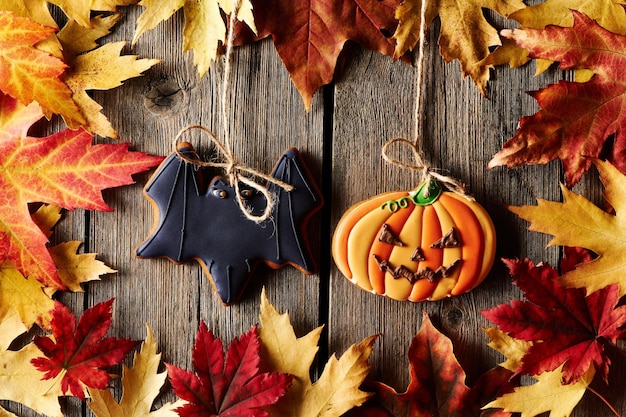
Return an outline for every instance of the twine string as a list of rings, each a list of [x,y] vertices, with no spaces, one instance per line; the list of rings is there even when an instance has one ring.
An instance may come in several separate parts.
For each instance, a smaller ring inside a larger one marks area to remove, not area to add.
[[[239,7],[239,0],[233,0],[233,9],[230,14],[226,43],[224,73],[221,88],[221,113],[224,132],[222,143],[211,130],[201,125],[189,125],[179,131],[174,140],[174,149],[178,157],[186,163],[201,167],[215,167],[224,169],[231,186],[235,191],[236,200],[240,209],[247,219],[259,223],[264,221],[271,216],[275,204],[274,197],[265,186],[254,180],[255,177],[260,178],[281,188],[288,192],[294,190],[293,186],[264,173],[244,165],[238,162],[232,149],[230,131],[229,115],[231,107],[228,97],[230,82],[231,61],[234,35],[234,28]],[[220,152],[225,162],[207,162],[189,158],[181,153],[177,146],[182,135],[191,129],[198,129],[208,135]],[[254,215],[242,195],[241,183],[259,192],[264,196],[266,203],[263,213],[259,215]]]
[[[473,198],[467,194],[464,184],[453,178],[438,172],[426,163],[419,150],[419,144],[423,134],[422,117],[422,91],[424,75],[426,18],[427,4],[427,0],[422,0],[420,12],[420,29],[418,43],[418,55],[416,63],[416,75],[415,86],[416,96],[414,112],[414,137],[413,141],[400,137],[391,139],[384,144],[381,150],[382,157],[386,162],[404,169],[420,172],[420,183],[426,182],[435,179],[441,183],[444,183],[449,190],[468,199],[473,200]],[[404,162],[391,156],[389,152],[390,147],[395,144],[398,144],[409,149],[413,157],[413,163]],[[424,190],[428,190],[427,186]]]
[[[214,167],[224,169],[231,184],[235,190],[236,200],[241,210],[248,219],[256,222],[261,222],[267,219],[271,215],[274,205],[274,201],[273,197],[267,188],[253,180],[254,176],[260,178],[274,184],[288,192],[294,189],[292,185],[259,171],[236,162],[232,152],[225,144],[221,142],[213,132],[207,128],[201,125],[189,125],[179,131],[174,140],[174,146],[177,156],[186,163],[201,167]],[[185,156],[178,148],[177,144],[184,133],[194,129],[198,129],[207,134],[223,156],[225,162],[202,161]],[[262,194],[266,200],[266,204],[264,212],[259,215],[253,215],[246,205],[245,200],[242,195],[240,184],[244,184],[254,189]]]
[[[229,19],[226,43],[226,48],[224,60],[224,73],[222,82],[221,101],[221,111],[224,134],[224,141],[226,149],[231,149],[230,136],[230,125],[229,121],[230,101],[228,98],[228,93],[230,86],[230,72],[234,32],[234,27],[236,23],[236,17],[239,7],[239,0],[233,0],[232,5],[233,9],[230,14]],[[233,157],[233,164],[236,164],[236,160]]]

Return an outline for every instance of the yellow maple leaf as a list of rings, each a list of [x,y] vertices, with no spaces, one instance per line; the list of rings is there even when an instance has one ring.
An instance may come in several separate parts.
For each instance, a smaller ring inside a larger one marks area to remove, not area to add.
[[[622,2],[613,0],[596,0],[592,1],[584,0],[548,0],[542,3],[524,8],[510,15],[510,17],[519,22],[522,26],[530,28],[542,29],[548,25],[555,25],[565,27],[571,27],[574,21],[571,10],[576,10],[586,15],[594,20],[600,25],[612,32],[620,34],[626,34],[626,13]]]
[[[594,260],[580,265],[575,269],[564,274],[560,279],[562,284],[569,287],[585,288],[591,293],[612,284],[619,284],[620,297],[626,294],[626,177],[608,162],[594,160],[605,188],[604,195],[607,201],[615,210],[615,214],[607,213],[582,196],[571,191],[562,185],[563,202],[556,202],[538,199],[538,206],[510,206],[509,210],[531,223],[529,230],[545,233],[555,236],[547,245],[555,245],[581,247],[591,250],[599,256]]]
[[[65,60],[70,67],[64,80],[73,93],[73,98],[87,121],[81,125],[68,123],[69,128],[76,128],[80,126],[91,133],[107,137],[118,138],[118,134],[107,119],[101,112],[102,107],[86,93],[90,90],[108,90],[119,86],[127,79],[140,76],[145,71],[160,61],[155,59],[139,59],[134,55],[119,55],[127,42],[119,42],[107,43],[97,49],[95,41],[108,33],[119,18],[116,14],[105,18],[97,17],[92,19],[90,28],[84,27],[73,21],[69,21],[59,33],[58,37],[63,47]]]
[[[69,290],[75,292],[82,292],[83,290],[80,284],[88,281],[99,280],[101,275],[118,272],[97,259],[95,253],[79,254],[77,252],[82,242],[78,241],[68,241],[48,248],[52,258],[56,266],[59,277]],[[47,237],[51,236],[53,227],[61,218],[61,208],[51,204],[43,204],[32,216],[33,220]],[[44,291],[50,296],[55,292],[49,288],[44,288]]]
[[[10,400],[24,405],[38,412],[51,417],[64,417],[58,399],[62,394],[60,383],[61,379],[41,380],[42,373],[31,364],[32,359],[43,356],[42,352],[31,342],[18,351],[7,350],[14,339],[26,330],[18,314],[14,312],[0,319],[0,400]],[[10,417],[11,414],[0,408],[0,417],[4,411]]]
[[[596,0],[592,1],[582,0],[549,0],[532,6],[528,6],[513,13],[509,17],[517,21],[524,28],[542,29],[549,25],[555,25],[563,27],[572,27],[574,22],[571,10],[576,10],[586,15],[597,22],[601,26],[612,32],[619,34],[626,34],[626,12],[621,1],[609,0]],[[485,59],[484,63],[493,65],[508,64],[513,68],[521,66],[530,60],[527,51],[511,42],[505,42],[503,46],[496,49],[490,56]],[[549,68],[553,61],[538,59],[537,64],[536,75],[540,74]],[[594,74],[589,71],[585,70],[577,70],[576,75],[576,82],[585,82]]]
[[[49,328],[51,317],[51,311],[54,306],[54,302],[51,298],[51,293],[39,281],[32,277],[26,278],[8,260],[0,265],[0,323],[11,313],[17,313],[25,327],[29,329],[36,323],[43,328]],[[59,221],[61,208],[57,206],[44,204],[31,216],[33,220],[48,238],[52,233],[51,228]]]
[[[267,299],[264,290],[262,294],[259,335],[263,359],[271,370],[294,375],[294,380],[286,395],[271,409],[278,415],[296,417],[339,416],[352,408],[360,405],[372,395],[358,389],[371,369],[368,361],[376,336],[368,337],[358,344],[352,346],[338,359],[333,355],[327,363],[319,379],[313,384],[310,377],[310,368],[318,349],[317,345],[322,327],[318,327],[303,337],[296,337],[287,312],[280,315]]]
[[[24,325],[29,328],[35,323],[44,328],[50,328],[51,312],[54,306],[54,302],[49,295],[45,293],[43,285],[33,277],[25,278],[8,260],[0,265],[0,322],[5,317],[14,309],[19,315]]]
[[[91,23],[90,18],[91,11],[101,11],[114,12],[120,6],[124,6],[137,3],[138,0],[82,0],[78,1],[74,0],[0,0],[0,10],[11,11],[17,16],[26,17],[36,22],[46,26],[58,29],[58,25],[50,13],[49,4],[54,4],[60,7],[69,19],[77,22],[84,27],[90,27]],[[37,48],[53,55],[58,58],[63,58],[63,52],[62,47],[56,36],[53,35],[45,40],[37,44]]]
[[[58,27],[50,13],[48,5],[53,4],[59,7],[70,20],[76,21],[83,26],[90,27],[90,16],[92,11],[98,11],[115,12],[118,7],[137,3],[138,0],[82,0],[78,1],[74,0],[0,0],[0,10],[13,10],[17,15],[30,18],[38,23],[53,27]]]
[[[171,403],[167,403],[157,410],[151,412],[152,404],[163,386],[167,376],[167,372],[158,373],[161,355],[157,350],[157,346],[151,328],[147,326],[147,336],[141,347],[140,352],[135,352],[132,369],[124,365],[122,377],[123,395],[119,404],[109,390],[90,389],[91,401],[87,403],[92,412],[98,417],[174,417],[179,416],[174,410],[183,404],[182,400]]]
[[[508,359],[504,362],[498,365],[512,372],[515,372],[521,364],[522,359],[532,344],[531,342],[513,338],[508,335],[497,328],[486,328],[485,331],[490,339],[489,347],[501,353]]]
[[[100,280],[100,275],[102,275],[116,272],[116,270],[110,268],[104,262],[97,260],[95,253],[80,254],[76,253],[82,242],[78,241],[69,241],[49,248],[50,253],[58,269],[59,277],[69,290],[75,292],[82,292],[83,290],[80,284],[86,282],[96,280]]]
[[[28,331],[28,329],[22,321],[20,316],[16,309],[9,307],[7,312],[0,320],[0,352],[7,350],[13,341],[19,336]]]
[[[119,15],[115,14],[106,17],[98,16],[88,19],[91,10],[114,10],[116,6],[133,3],[129,0],[90,0],[78,2],[71,0],[59,0],[52,2],[65,10],[70,19],[59,33],[37,43],[37,48],[47,52],[62,61],[64,72],[63,82],[59,81],[56,89],[47,86],[43,83],[33,83],[28,80],[36,79],[20,69],[27,68],[32,72],[33,68],[42,71],[31,60],[24,62],[16,61],[11,49],[3,47],[4,51],[0,51],[0,60],[5,60],[10,63],[17,78],[37,92],[36,97],[48,118],[54,113],[61,114],[69,127],[75,129],[82,127],[90,133],[107,137],[118,138],[117,133],[105,116],[101,113],[102,107],[86,93],[90,90],[108,90],[119,86],[127,79],[139,76],[146,70],[160,61],[149,59],[139,59],[134,55],[119,56],[126,42],[109,43],[99,48],[95,41],[109,33],[111,28],[119,19]],[[46,6],[48,2],[41,0],[0,0],[0,10],[9,10],[17,16],[26,17],[38,23],[57,28],[56,22],[52,19]]]
[[[194,62],[201,77],[206,73],[217,55],[219,42],[224,43],[226,35],[226,28],[221,11],[229,15],[233,10],[233,1],[229,0],[143,0],[138,4],[146,8],[138,19],[135,34],[132,42],[134,45],[144,32],[154,29],[159,23],[168,19],[178,10],[183,8],[185,17],[185,25],[183,31],[183,52],[194,51]],[[238,0],[237,19],[246,23],[256,34],[252,11],[252,3],[248,0]]]
[[[507,412],[521,413],[521,417],[532,417],[545,412],[550,412],[550,417],[565,417],[570,415],[575,407],[579,403],[595,375],[595,370],[592,366],[577,383],[562,385],[563,375],[563,365],[553,371],[543,373],[537,376],[534,384],[515,388],[514,392],[505,394],[484,406],[483,409],[494,408],[500,408]],[[505,333],[495,328],[485,329],[491,340],[489,346],[505,355],[508,360],[500,365],[512,371],[518,368],[521,363],[521,359],[525,354],[532,343],[512,338]]]
[[[439,41],[441,53],[446,61],[458,60],[464,76],[470,76],[481,93],[485,96],[490,66],[482,62],[490,53],[490,47],[502,45],[496,29],[487,21],[483,13],[483,8],[490,9],[505,17],[516,11],[525,7],[524,3],[520,0],[469,0],[465,1],[447,0],[442,0],[437,2],[428,2],[425,21],[428,27],[437,14],[440,18],[441,26]],[[426,29],[420,28],[420,15],[422,0],[404,0],[396,10],[396,17],[400,21],[394,36],[397,41],[397,45],[395,53],[396,58],[402,56],[406,51],[411,50],[417,45],[420,32]]]
[[[516,387],[513,393],[506,394],[487,404],[482,408],[500,408],[507,412],[514,412],[521,413],[521,417],[532,417],[550,411],[549,417],[563,417],[570,416],[573,410],[582,398],[593,378],[595,371],[592,366],[579,381],[573,384],[565,385],[561,384],[563,376],[562,365],[554,371],[546,372],[538,377],[538,382],[528,386]]]
[[[46,26],[57,28],[57,25],[50,12],[45,1],[41,0],[0,0],[0,10],[13,12],[15,16],[26,17],[34,21]]]
[[[49,328],[54,302],[51,297],[54,293],[53,289],[44,287],[38,280],[32,277],[24,277],[11,262],[6,261],[0,265],[0,322],[8,314],[13,311],[17,312],[24,325],[29,329],[34,323],[45,329]],[[58,270],[59,277],[71,291],[82,291],[81,283],[99,279],[99,275],[116,272],[102,262],[95,259],[96,254],[76,254],[77,250],[82,243],[78,241],[70,241],[48,248]],[[47,237],[51,236],[53,227],[61,218],[61,207],[49,204],[43,204],[31,217]]]
[[[34,222],[48,238],[52,235],[52,229],[61,218],[61,212],[62,208],[58,206],[51,204],[42,204],[31,216]]]
[[[112,14],[108,16],[95,16],[91,21],[91,26],[87,28],[71,20],[57,33],[57,37],[63,45],[62,55],[65,62],[73,62],[76,57],[82,53],[92,50],[98,47],[97,40],[109,34],[112,27],[120,20],[121,14]]]

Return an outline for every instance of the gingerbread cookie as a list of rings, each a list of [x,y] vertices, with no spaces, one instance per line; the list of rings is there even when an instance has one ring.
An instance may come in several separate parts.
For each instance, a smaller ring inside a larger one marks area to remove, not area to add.
[[[496,241],[493,223],[484,208],[477,203],[449,191],[444,191],[436,181],[431,180],[412,192],[401,191],[381,194],[359,203],[348,209],[339,222],[332,240],[332,253],[337,267],[351,282],[368,291],[394,299],[415,301],[436,300],[464,293],[474,288],[484,280],[494,262]]]
[[[176,263],[183,263],[196,259],[203,267],[224,304],[228,305],[237,301],[250,279],[255,268],[259,262],[264,262],[275,269],[290,264],[308,274],[312,274],[316,268],[307,244],[306,226],[311,215],[322,206],[322,198],[296,148],[290,148],[281,156],[271,176],[293,186],[293,190],[288,192],[273,183],[267,184],[267,189],[275,198],[271,217],[261,222],[254,222],[244,217],[236,200],[235,190],[226,179],[220,176],[211,176],[209,170],[185,161],[175,151],[163,162],[144,188],[144,195],[153,204],[155,211],[155,224],[149,236],[136,250],[136,255],[141,258],[165,257]],[[264,211],[267,202],[261,193],[253,189],[242,189],[241,194],[253,215]],[[197,158],[192,146],[184,142],[178,145],[178,152],[186,158],[193,159]]]

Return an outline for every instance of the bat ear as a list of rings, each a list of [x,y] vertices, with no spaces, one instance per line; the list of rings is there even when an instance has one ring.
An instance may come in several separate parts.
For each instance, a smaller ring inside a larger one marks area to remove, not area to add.
[[[301,155],[297,149],[293,147],[287,149],[278,161],[272,173],[272,177],[280,180],[296,187],[298,182],[310,183],[314,183],[309,172],[304,163]],[[301,178],[299,182],[296,177]],[[270,190],[273,185],[270,185]]]
[[[202,160],[191,143],[185,141],[177,144],[177,148],[179,159],[181,155],[185,158],[185,162],[192,165],[195,163],[194,178],[194,182],[197,194],[201,195],[205,193],[215,174],[214,170],[212,168],[202,165]]]
[[[187,158],[193,161],[200,161],[198,154],[196,153],[194,148],[193,145],[188,142],[179,142],[176,147],[178,151],[179,152],[186,158]]]

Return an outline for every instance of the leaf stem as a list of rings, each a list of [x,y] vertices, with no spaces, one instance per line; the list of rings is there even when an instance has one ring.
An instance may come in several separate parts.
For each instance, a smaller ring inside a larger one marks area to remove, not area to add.
[[[64,368],[57,376],[52,379],[51,384],[48,388],[43,394],[44,396],[49,394],[58,382],[59,381],[61,380],[67,371]]]
[[[594,394],[603,401],[612,412],[618,417],[622,417],[620,413],[611,405],[605,397],[600,394],[600,393],[590,386],[588,386],[587,389]]]

